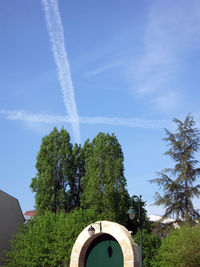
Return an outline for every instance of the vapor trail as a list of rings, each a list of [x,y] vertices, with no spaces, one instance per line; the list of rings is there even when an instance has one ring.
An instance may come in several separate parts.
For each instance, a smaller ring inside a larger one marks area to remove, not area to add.
[[[63,99],[66,110],[72,125],[72,128],[74,136],[75,142],[80,143],[80,136],[79,117],[78,115],[75,101],[74,90],[71,76],[70,67],[67,54],[65,47],[64,40],[64,33],[61,18],[59,12],[58,4],[57,0],[42,0],[43,7],[45,12],[45,17],[49,36],[52,47],[53,56],[57,67],[59,80],[63,96]]]
[[[158,129],[162,129],[167,127],[167,128],[171,126],[171,122],[167,120],[148,120],[137,118],[133,118],[111,117],[79,117],[79,122],[83,124],[89,124],[93,125],[98,124],[107,125],[118,126],[135,128]],[[67,116],[63,116],[44,114],[34,114],[21,110],[0,110],[0,116],[2,115],[4,119],[13,120],[17,120],[30,122],[47,123],[53,124],[60,123],[72,123],[71,119]]]

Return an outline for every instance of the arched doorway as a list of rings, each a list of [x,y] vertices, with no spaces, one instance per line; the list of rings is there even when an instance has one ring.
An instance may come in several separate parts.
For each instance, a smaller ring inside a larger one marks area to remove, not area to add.
[[[99,222],[94,222],[92,225],[95,228],[95,234],[91,236],[89,235],[88,230],[91,224],[86,227],[79,235],[76,240],[72,249],[70,263],[70,267],[86,267],[86,264],[90,264],[90,260],[89,257],[92,257],[92,253],[96,254],[97,253],[95,248],[97,244],[101,244],[102,240],[102,246],[106,245],[103,242],[104,241],[108,242],[106,246],[108,246],[103,250],[108,252],[113,256],[112,260],[115,260],[113,250],[115,254],[120,247],[123,257],[122,265],[119,266],[120,267],[139,267],[139,247],[135,243],[127,229],[123,226],[117,223],[108,221],[101,221],[101,229],[99,226]],[[91,267],[98,267],[95,262]],[[96,248],[102,252],[101,246]],[[99,267],[108,267],[103,264]],[[109,240],[110,240],[111,248],[109,248]],[[112,267],[118,267],[117,265],[112,265]],[[98,257],[102,258],[102,253]]]
[[[123,254],[120,246],[116,239],[112,236],[108,234],[103,234],[94,239],[93,241],[90,245],[86,253],[85,262],[85,267],[103,267],[101,266],[108,267],[123,267]]]

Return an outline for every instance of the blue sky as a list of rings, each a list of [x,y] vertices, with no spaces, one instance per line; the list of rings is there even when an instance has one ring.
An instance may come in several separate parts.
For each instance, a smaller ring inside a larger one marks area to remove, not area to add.
[[[84,143],[87,138],[91,140],[101,131],[115,134],[122,146],[125,160],[124,164],[128,190],[130,194],[142,195],[147,204],[148,213],[162,214],[162,208],[152,206],[154,193],[158,189],[156,185],[150,185],[147,180],[155,177],[155,172],[174,165],[164,154],[168,147],[162,140],[165,135],[164,128],[174,131],[174,126],[171,122],[174,116],[182,120],[190,111],[199,127],[200,123],[199,91],[200,75],[200,2],[196,0],[170,0],[166,1],[150,0],[100,0],[73,0],[14,1],[9,0],[0,2],[0,33],[1,37],[0,48],[0,117],[1,125],[0,138],[1,142],[0,159],[0,188],[18,199],[23,211],[34,209],[34,196],[29,187],[32,178],[36,173],[35,164],[42,137],[50,133],[55,125],[59,128],[63,125],[70,133],[72,142]],[[199,200],[194,200],[195,206],[199,206]]]

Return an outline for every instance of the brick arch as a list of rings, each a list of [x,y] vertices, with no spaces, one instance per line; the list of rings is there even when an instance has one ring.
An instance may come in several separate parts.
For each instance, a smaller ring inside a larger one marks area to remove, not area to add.
[[[92,241],[98,236],[104,234],[108,234],[112,236],[116,239],[120,246],[123,254],[124,263],[124,267],[138,267],[139,265],[139,248],[135,243],[128,230],[123,226],[117,223],[108,221],[101,221],[102,229],[100,233],[99,222],[97,222],[91,225],[95,228],[95,233],[96,234],[91,237],[89,236],[88,229],[90,225],[87,226],[79,235],[76,240],[71,253],[70,267],[84,267],[84,263],[87,250],[89,247]]]

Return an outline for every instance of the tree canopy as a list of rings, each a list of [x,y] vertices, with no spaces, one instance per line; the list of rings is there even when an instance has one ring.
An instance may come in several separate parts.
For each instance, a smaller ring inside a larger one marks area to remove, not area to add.
[[[38,212],[43,212],[49,210],[55,212],[59,210],[63,210],[67,211],[72,209],[76,201],[74,198],[76,185],[74,185],[74,166],[72,149],[72,145],[70,142],[70,137],[68,132],[62,128],[59,132],[55,127],[52,132],[47,136],[43,138],[37,158],[36,166],[37,172],[36,177],[32,179],[32,182],[30,186],[35,193],[36,208]]]
[[[69,133],[63,128],[59,131],[55,127],[52,132],[43,138],[37,157],[36,167],[37,171],[36,177],[33,178],[30,186],[35,194],[36,209],[39,215],[47,211],[57,212],[62,210],[68,212],[75,208],[79,207],[92,209],[95,214],[104,214],[105,219],[116,221],[121,223],[127,221],[127,211],[129,204],[129,196],[126,187],[126,180],[124,176],[124,168],[123,163],[124,159],[121,147],[117,139],[114,135],[99,133],[91,142],[87,140],[82,148],[78,143],[73,146],[70,141]]]
[[[122,150],[120,145],[117,139],[114,134],[110,135],[109,134],[99,133],[93,140],[91,143],[87,142],[87,149],[85,161],[86,163],[86,168],[84,177],[82,178],[83,192],[81,196],[81,203],[82,207],[87,208],[93,209],[95,214],[104,214],[105,219],[123,223],[127,217],[126,211],[127,213],[129,202],[129,196],[126,187],[126,180],[124,176],[124,168],[123,163],[124,159]]]
[[[155,205],[163,205],[165,208],[165,212],[164,216],[166,217],[169,215],[175,215],[177,219],[183,219],[187,222],[199,216],[199,214],[195,210],[193,206],[192,199],[194,196],[199,197],[200,193],[200,185],[195,183],[200,174],[200,168],[195,168],[198,162],[195,158],[195,154],[198,150],[200,145],[200,141],[199,130],[194,127],[195,123],[192,116],[190,114],[186,116],[184,123],[176,118],[173,121],[177,124],[177,128],[175,133],[171,133],[169,130],[165,129],[167,137],[163,139],[168,142],[169,150],[164,154],[169,156],[175,163],[174,168],[167,168],[157,174],[161,177],[150,180],[151,183],[156,183],[159,187],[163,189],[164,193],[162,197],[157,191],[155,197]]]

